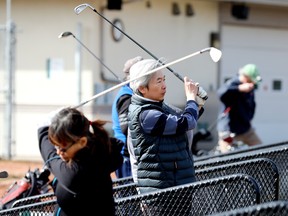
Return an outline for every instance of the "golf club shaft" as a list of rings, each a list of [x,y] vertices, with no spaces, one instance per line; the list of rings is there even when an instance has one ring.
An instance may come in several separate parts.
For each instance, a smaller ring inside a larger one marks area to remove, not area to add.
[[[79,43],[80,44],[92,55],[108,70],[110,72],[121,82],[123,81],[108,67],[100,58],[99,58],[86,46],[73,34],[72,35]]]
[[[100,13],[94,8],[90,6],[91,9],[106,21],[119,31],[133,42],[141,48],[156,60],[159,60],[159,58],[158,58],[153,54],[145,48],[135,40],[114,24]],[[171,72],[179,79],[183,82],[184,82],[184,80],[182,76],[177,73],[169,67],[166,68]],[[204,50],[203,51],[204,53]]]
[[[128,38],[145,51],[150,55],[156,60],[157,60],[163,65],[165,64],[158,59],[160,58],[158,58],[149,51],[136,41],[127,34],[122,30],[105,17],[89,4],[81,4],[74,9],[74,11],[78,14],[82,11],[87,7],[88,7],[96,13],[102,18],[110,24],[124,35]],[[206,92],[203,88],[199,86],[198,95],[198,96],[204,100],[208,100],[208,96]],[[184,80],[182,76],[177,73],[169,67],[166,68],[171,72],[179,79],[183,82],[184,82]],[[200,51],[198,54],[202,54],[203,53],[211,50],[211,46],[210,48],[206,48]]]
[[[145,73],[139,76],[132,79],[127,80],[110,88],[103,91],[95,95],[89,99],[85,101],[84,101],[77,105],[72,108],[78,108],[97,98],[106,94],[123,86],[130,83],[131,82],[145,76],[150,74],[155,73],[155,72],[168,67],[171,65],[178,63],[192,57],[201,53],[201,51],[197,51],[197,52],[190,54],[174,61],[161,66]],[[184,82],[184,79],[183,80]]]
[[[230,112],[231,108],[232,107],[228,107],[223,111],[224,112],[219,115],[221,116],[217,116],[219,117],[209,126],[208,131],[211,131],[216,125],[219,120],[223,118]]]

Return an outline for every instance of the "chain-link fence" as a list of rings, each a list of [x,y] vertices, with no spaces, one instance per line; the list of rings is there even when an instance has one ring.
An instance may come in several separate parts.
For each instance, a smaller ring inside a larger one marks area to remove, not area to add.
[[[135,216],[140,215],[163,215],[167,216],[172,215],[205,215],[243,207],[251,206],[260,202],[260,190],[256,181],[253,177],[243,174],[236,174],[197,182],[161,190],[141,195],[137,195],[119,199],[116,200],[116,215],[131,215]],[[29,215],[37,215],[42,216],[51,215],[53,212],[56,204],[56,200],[48,200],[50,201],[45,201],[13,208],[11,209],[0,211],[0,216]]]
[[[233,155],[227,155],[226,157],[212,158],[211,159],[197,162],[195,162],[195,169],[205,169],[219,165],[223,165],[235,162],[240,162],[245,160],[249,160],[257,158],[267,158],[273,161],[276,165],[278,169],[279,173],[279,200],[288,200],[288,143],[270,148],[259,149],[251,151],[248,151]],[[258,170],[261,172],[263,170]]]
[[[196,169],[196,177],[198,181],[200,181],[215,178],[222,176],[230,175],[239,173],[246,174],[252,176],[256,180],[259,185],[261,194],[261,202],[264,202],[278,200],[279,186],[279,175],[278,168],[272,160],[265,158],[259,158],[255,159],[222,165],[217,166],[204,169]],[[130,196],[137,195],[137,187],[135,183],[130,183],[114,187],[114,197],[116,199]]]
[[[254,205],[249,207],[243,208],[238,209],[210,215],[211,216],[284,216],[288,215],[288,202],[286,201],[272,201],[274,202],[270,202]]]
[[[225,157],[239,154],[243,154],[247,152],[252,152],[258,150],[263,150],[280,147],[288,144],[288,140],[284,142],[272,143],[268,144],[264,144],[252,146],[248,147],[250,148],[240,149],[236,149],[232,151],[230,151],[226,153],[218,153],[210,152],[212,153],[208,155],[198,156],[194,157],[195,162],[197,162],[214,159],[217,158],[221,158]]]
[[[56,200],[56,197],[54,193],[53,192],[49,192],[44,194],[31,196],[26,198],[24,198],[17,200],[13,203],[11,207],[13,208],[21,206],[23,206],[35,203],[48,201],[52,200]]]
[[[180,216],[191,215],[205,215],[253,205],[260,202],[260,191],[256,180],[250,176],[243,174],[236,174],[227,176],[221,177],[200,181],[193,183],[170,188],[160,190],[145,194],[132,196],[116,200],[116,214],[122,216],[131,215],[135,216],[146,215],[144,216],[150,215],[157,216],[155,215],[175,216],[182,215]]]
[[[124,185],[129,183],[133,183],[133,178],[131,177],[123,177],[125,178],[121,178],[113,179],[113,187]]]
[[[217,166],[205,169],[196,169],[196,178],[200,181],[207,179],[239,173],[246,174],[252,176],[256,180],[259,185],[260,189],[260,203],[265,202],[278,200],[279,184],[279,173],[277,167],[273,161],[269,159],[265,158],[258,158],[260,159],[255,159],[244,161]]]
[[[287,178],[288,143],[284,143],[273,147],[258,148],[253,150],[225,156],[211,158],[207,160],[195,161],[196,177],[199,181],[194,183],[165,189],[145,194],[138,195],[136,186],[131,177],[113,180],[114,196],[116,204],[117,215],[174,215],[211,215],[231,210],[235,210],[261,203],[268,203],[280,200],[288,200],[287,185],[288,183]],[[54,209],[56,202],[55,196],[52,200],[45,200],[28,198],[26,203],[16,203],[15,207],[11,209],[0,211],[0,215],[23,215],[23,212],[34,212],[35,215],[49,215]],[[33,202],[33,204],[27,204]]]

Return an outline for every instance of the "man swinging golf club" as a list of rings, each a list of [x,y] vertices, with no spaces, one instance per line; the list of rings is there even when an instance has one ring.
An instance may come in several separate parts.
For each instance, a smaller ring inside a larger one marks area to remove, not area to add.
[[[251,122],[254,116],[256,107],[255,96],[255,91],[256,87],[262,79],[261,78],[258,69],[255,64],[248,64],[239,69],[238,75],[233,78],[225,82],[223,86],[218,90],[218,95],[221,103],[221,107],[220,114],[228,107],[232,108],[231,109],[228,115],[223,118],[219,119],[217,127],[219,136],[218,147],[221,153],[227,152],[231,149],[233,141],[240,141],[249,146],[253,146],[262,143],[261,139],[259,138],[254,129]]]

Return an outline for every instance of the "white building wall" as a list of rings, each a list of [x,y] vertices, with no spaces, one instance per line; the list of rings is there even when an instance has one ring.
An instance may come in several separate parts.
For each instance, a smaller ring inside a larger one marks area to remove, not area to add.
[[[40,157],[37,144],[37,124],[44,115],[63,106],[77,104],[77,77],[75,65],[75,56],[77,41],[72,37],[59,39],[58,35],[65,31],[70,31],[77,36],[77,26],[80,22],[82,27],[81,40],[87,47],[105,62],[118,76],[123,77],[122,70],[123,65],[126,60],[137,55],[141,55],[146,58],[152,57],[125,37],[118,44],[111,39],[111,25],[105,21],[98,15],[88,8],[79,15],[74,14],[74,7],[84,2],[77,0],[73,1],[67,0],[60,1],[12,0],[12,21],[16,24],[15,81],[13,120],[12,129],[12,155],[14,159],[34,159]],[[165,57],[169,62],[210,46],[210,33],[218,30],[217,2],[211,1],[189,1],[194,7],[195,15],[191,17],[185,16],[185,5],[187,1],[177,1],[182,14],[175,16],[171,14],[172,1],[163,0],[151,1],[151,8],[146,8],[146,1],[136,1],[132,3],[123,4],[121,11],[102,11],[100,6],[106,3],[102,1],[85,1],[100,11],[108,19],[120,18],[123,22],[125,27],[125,32],[151,52],[158,57]],[[182,75],[186,75],[200,82],[201,86],[208,91],[215,88],[216,82],[217,66],[206,53],[173,66],[173,70]],[[96,93],[94,89],[103,90],[114,84],[104,85],[100,78],[100,70],[104,71],[106,77],[113,79],[112,75],[89,53],[82,48],[82,66],[83,70],[82,95],[82,100],[88,99]],[[98,118],[111,119],[110,112],[112,102],[115,92],[88,104],[83,108],[88,116],[92,118]],[[183,106],[185,99],[182,82],[168,71],[167,80],[168,87],[167,102],[179,106]],[[0,103],[0,157],[4,156],[6,145],[5,131],[8,124],[4,122],[5,98],[1,92]],[[48,79],[47,60],[49,59],[57,63],[57,73]],[[0,1],[0,24],[5,24],[6,20],[5,7],[5,1]],[[4,71],[1,66],[0,83],[5,83]],[[95,103],[102,106],[96,106],[96,111],[91,108]],[[1,46],[1,52],[5,48]]]
[[[98,15],[88,8],[78,15],[74,14],[74,8],[84,2],[77,0],[46,1],[28,0],[12,0],[12,20],[16,25],[15,78],[13,121],[12,128],[12,153],[13,159],[40,159],[37,143],[37,122],[48,113],[63,106],[78,104],[78,84],[75,60],[75,55],[78,44],[73,37],[59,39],[58,35],[65,31],[69,31],[80,37],[80,40],[114,72],[120,77],[123,77],[122,70],[124,62],[128,59],[137,55],[141,55],[145,58],[152,58],[149,54],[128,38],[124,36],[120,42],[113,41],[111,34],[111,25]],[[121,19],[124,24],[124,32],[146,49],[157,57],[164,57],[169,62],[210,46],[210,36],[211,32],[222,33],[229,37],[240,37],[241,32],[237,26],[245,26],[245,22],[235,20],[231,15],[229,7],[230,2],[221,3],[216,0],[201,0],[179,1],[165,0],[150,1],[151,7],[147,8],[147,1],[130,1],[122,5],[122,10],[114,11],[102,10],[107,0],[100,1],[85,1],[110,20]],[[207,53],[191,58],[170,67],[182,76],[186,75],[199,82],[209,95],[205,113],[199,121],[199,125],[208,125],[217,118],[217,99],[215,93],[220,78],[225,75],[225,70],[235,64],[241,64],[236,60],[224,60],[229,53],[224,53],[220,63],[213,63]],[[90,99],[93,95],[115,85],[112,83],[104,84],[100,75],[103,71],[105,78],[115,80],[114,76],[86,50],[82,48],[82,100]],[[255,1],[249,22],[252,28],[272,29],[277,24],[278,28],[287,29],[287,7],[273,7],[270,0],[268,6],[262,8],[261,3],[269,1]],[[2,157],[7,147],[5,133],[8,124],[4,121],[6,100],[3,90],[7,83],[5,75],[5,45],[2,26],[6,23],[6,9],[5,1],[0,1],[0,119],[0,157]],[[89,103],[82,107],[83,111],[91,118],[111,119],[110,111],[115,91]],[[166,101],[180,107],[184,105],[185,99],[182,82],[167,70],[167,81],[168,89]],[[265,111],[261,112],[255,117],[259,124],[265,130],[265,125],[276,124],[275,118],[263,122]],[[47,61],[49,59],[57,63],[57,73],[48,78]],[[228,23],[240,31],[234,36],[233,30],[226,34],[220,27]],[[195,15],[191,17],[185,16],[185,6],[188,2],[193,6]],[[172,2],[177,2],[181,13],[176,16],[171,13]],[[279,57],[279,52],[271,56],[271,60]],[[227,48],[224,42],[220,41],[224,52]],[[82,33],[78,35],[78,25],[82,26]],[[270,73],[262,76],[274,78]],[[279,1],[272,2],[285,6]],[[232,53],[240,53],[233,48]],[[111,130],[111,125],[107,125],[107,129]],[[272,101],[277,104],[274,96]],[[280,100],[285,101],[283,96]]]
[[[210,46],[210,33],[218,31],[217,4],[212,2],[202,1],[191,1],[196,15],[188,18],[185,14],[185,7],[186,1],[177,1],[180,9],[180,15],[176,16],[171,14],[171,9],[172,1],[151,1],[151,8],[147,8],[144,1],[139,1],[135,3],[124,5],[123,12],[105,11],[104,14],[109,20],[121,19],[124,24],[125,32],[135,41],[151,53],[157,57],[164,57],[169,62]],[[114,70],[119,72],[120,77],[123,64],[127,59],[137,55],[141,55],[146,58],[152,58],[148,53],[125,36],[119,43],[113,41],[110,33],[111,27],[107,22],[104,22],[104,35],[103,39],[104,59],[112,66]],[[186,75],[196,80],[206,89],[215,87],[217,64],[213,63],[207,53],[172,66],[170,67],[182,76]],[[176,105],[183,106],[183,101],[185,101],[185,96],[183,93],[182,82],[177,79],[174,75],[170,76],[171,72],[167,71],[167,77],[168,89],[167,100],[174,103]],[[177,99],[175,101],[175,95],[177,95]]]

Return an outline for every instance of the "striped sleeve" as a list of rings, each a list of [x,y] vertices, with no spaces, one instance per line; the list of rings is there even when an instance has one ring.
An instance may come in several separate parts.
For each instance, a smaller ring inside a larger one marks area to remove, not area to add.
[[[152,109],[143,111],[140,115],[140,123],[145,133],[156,135],[167,135],[180,134],[193,129],[196,127],[198,116],[198,106],[195,101],[191,100],[187,102],[185,109],[182,114],[178,116],[176,115],[168,114],[168,115],[158,110]]]

